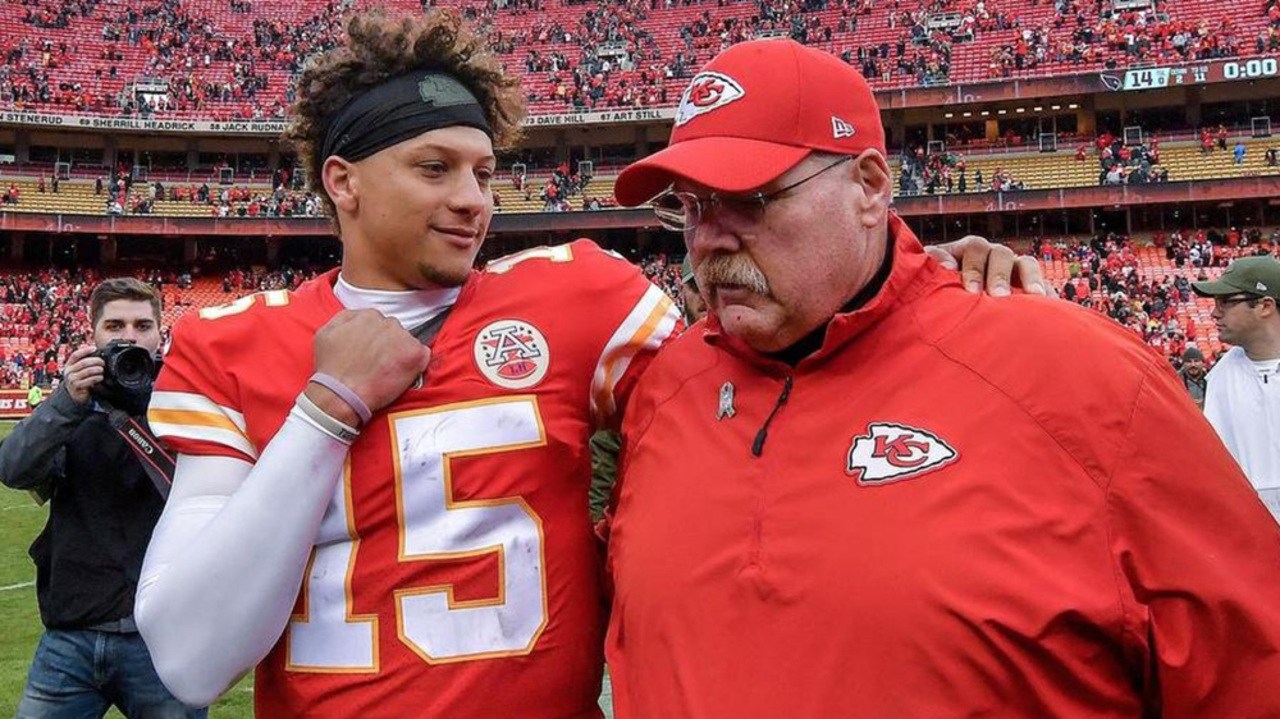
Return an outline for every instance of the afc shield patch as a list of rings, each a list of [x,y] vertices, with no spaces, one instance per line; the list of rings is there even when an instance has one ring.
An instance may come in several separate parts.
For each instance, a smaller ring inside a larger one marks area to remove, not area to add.
[[[535,386],[543,380],[549,368],[549,350],[546,339],[540,331],[530,323],[520,320],[506,319],[490,323],[477,334],[473,348],[474,357],[477,367],[485,378],[497,386],[509,389],[525,389]]]

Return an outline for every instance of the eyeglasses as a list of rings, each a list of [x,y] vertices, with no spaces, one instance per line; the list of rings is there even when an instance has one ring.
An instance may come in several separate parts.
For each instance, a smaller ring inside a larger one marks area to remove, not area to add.
[[[1215,297],[1213,301],[1215,309],[1225,309],[1241,303],[1251,303],[1250,306],[1255,302],[1264,298],[1260,296],[1248,294],[1243,294],[1227,297]]]
[[[852,154],[846,156],[789,185],[769,193],[758,192],[748,195],[729,195],[712,192],[708,197],[700,197],[692,193],[669,190],[651,200],[650,205],[664,228],[677,232],[688,232],[696,228],[703,218],[711,212],[724,212],[751,222],[760,220],[768,203],[824,173],[852,159]]]

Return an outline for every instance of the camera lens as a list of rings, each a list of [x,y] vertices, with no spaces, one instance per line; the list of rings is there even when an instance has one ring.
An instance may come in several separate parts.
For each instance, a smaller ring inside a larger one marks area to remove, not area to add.
[[[116,380],[121,387],[131,390],[136,390],[148,388],[152,380],[153,362],[149,352],[143,348],[134,346],[122,349],[116,357],[113,369]]]

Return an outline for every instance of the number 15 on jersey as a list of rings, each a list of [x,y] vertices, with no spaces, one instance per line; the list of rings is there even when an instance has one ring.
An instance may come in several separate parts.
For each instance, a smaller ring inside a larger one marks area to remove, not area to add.
[[[465,559],[496,554],[499,576],[497,597],[464,601],[455,600],[452,584],[398,587],[394,593],[398,640],[429,664],[528,654],[547,623],[545,556],[541,519],[521,497],[459,501],[453,496],[453,459],[541,447],[547,442],[536,396],[516,396],[462,403],[393,414],[389,420],[399,536],[399,563]],[[378,672],[377,616],[354,614],[351,579],[361,544],[352,519],[350,475],[349,470],[325,519],[322,535],[332,536],[327,530],[345,531],[346,539],[317,547],[303,584],[304,612],[292,620],[287,631],[288,667],[295,672]]]

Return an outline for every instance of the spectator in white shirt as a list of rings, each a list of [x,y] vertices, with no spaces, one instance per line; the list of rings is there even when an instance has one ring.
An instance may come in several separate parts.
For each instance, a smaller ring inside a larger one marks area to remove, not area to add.
[[[1223,341],[1234,345],[1218,362],[1209,374],[1205,403],[1205,414],[1275,517],[1280,521],[1280,308],[1280,261],[1270,255],[1237,259],[1218,280],[1193,283],[1194,292],[1214,300],[1213,318]]]

